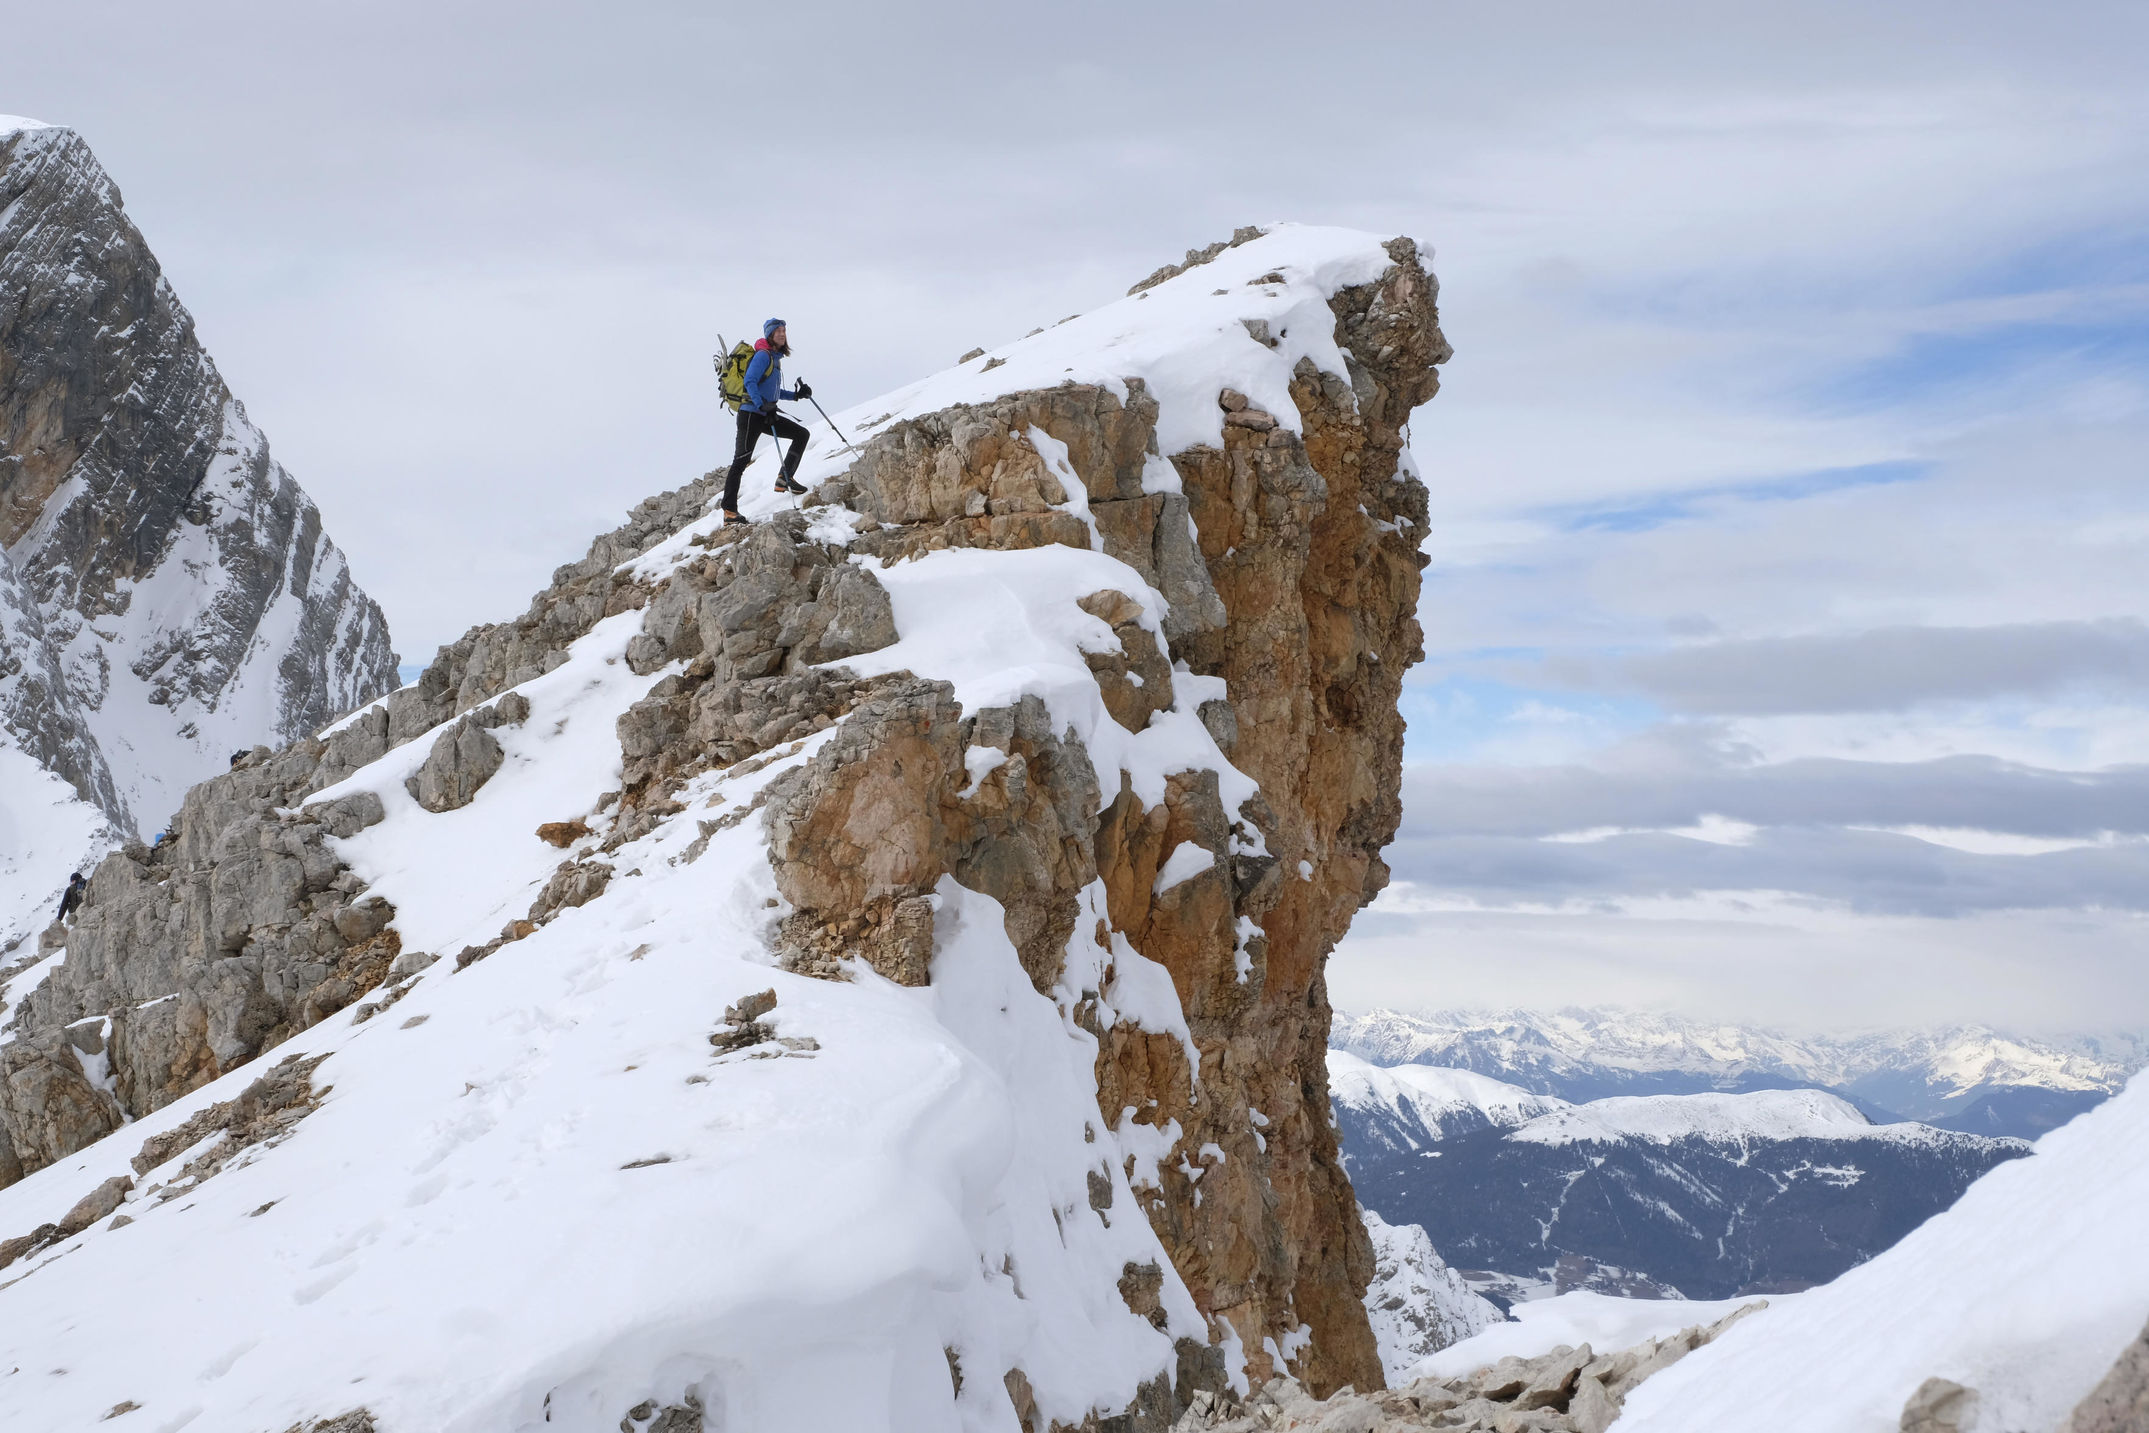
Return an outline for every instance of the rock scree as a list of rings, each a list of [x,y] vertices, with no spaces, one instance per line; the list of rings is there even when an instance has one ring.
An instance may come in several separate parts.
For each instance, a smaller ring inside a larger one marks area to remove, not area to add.
[[[1627,1397],[1640,1383],[1714,1340],[1747,1315],[1768,1306],[1757,1300],[1709,1324],[1695,1326],[1621,1350],[1598,1355],[1587,1342],[1577,1348],[1563,1345],[1535,1357],[1506,1356],[1463,1377],[1418,1379],[1385,1391],[1338,1390],[1326,1398],[1315,1397],[1289,1377],[1275,1379],[1247,1399],[1200,1394],[1171,1427],[1171,1433],[1313,1433],[1402,1433],[1433,1428],[1448,1433],[1603,1433],[1616,1422]]]

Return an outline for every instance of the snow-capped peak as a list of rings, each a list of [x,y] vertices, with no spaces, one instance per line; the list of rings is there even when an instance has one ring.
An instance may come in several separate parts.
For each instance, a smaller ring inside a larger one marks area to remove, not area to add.
[[[1801,1036],[1754,1027],[1700,1021],[1666,1013],[1601,1009],[1405,1012],[1384,1009],[1336,1017],[1331,1043],[1378,1065],[1427,1064],[1469,1069],[1545,1093],[1581,1100],[1616,1094],[1677,1093],[1800,1085],[1836,1090],[1908,1118],[1926,1119],[1951,1114],[1985,1090],[2026,1089],[2093,1098],[2113,1091],[2149,1059],[2149,1043],[2142,1036],[2030,1038],[1978,1026]]]
[[[234,752],[290,741],[396,685],[384,616],[356,583],[315,508],[231,395],[102,165],[74,130],[10,115],[0,119],[0,288],[12,310],[36,316],[0,331],[0,432],[42,434],[35,446],[7,454],[8,498],[0,517],[0,746],[68,786],[84,809],[56,814],[44,781],[0,781],[0,952],[49,919],[60,885],[126,836],[152,840],[192,785],[228,767]]]
[[[1691,1138],[1730,1143],[1808,1139],[1902,1137],[1925,1126],[1876,1126],[1844,1099],[1815,1089],[1725,1094],[1611,1097],[1554,1111],[1517,1127],[1507,1138],[1521,1142],[1547,1144],[1636,1141],[1660,1144]]]
[[[1354,1110],[1406,1109],[1414,1113],[1434,1139],[1449,1137],[1459,1125],[1512,1127],[1550,1113],[1567,1109],[1567,1102],[1466,1070],[1419,1065],[1377,1067],[1345,1051],[1331,1049],[1328,1060],[1333,1101]],[[1472,1111],[1484,1119],[1457,1121],[1457,1115]]]

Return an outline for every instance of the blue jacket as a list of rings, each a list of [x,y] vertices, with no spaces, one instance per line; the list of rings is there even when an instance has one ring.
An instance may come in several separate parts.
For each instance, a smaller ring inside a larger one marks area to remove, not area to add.
[[[764,339],[756,342],[754,353],[746,371],[744,382],[747,395],[741,411],[772,413],[777,400],[796,400],[795,391],[781,388],[780,357]]]

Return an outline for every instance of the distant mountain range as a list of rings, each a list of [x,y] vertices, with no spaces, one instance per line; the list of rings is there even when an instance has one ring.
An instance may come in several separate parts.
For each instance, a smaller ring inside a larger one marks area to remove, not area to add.
[[[1911,1123],[1875,1124],[1848,1101],[1814,1089],[1615,1096],[1575,1104],[1471,1072],[1411,1065],[1382,1069],[1341,1050],[1330,1051],[1332,1099],[1347,1167],[1362,1203],[1393,1225],[1417,1224],[1472,1289],[1502,1305],[1577,1288],[1638,1297],[1722,1298],[1794,1289],[1826,1281],[1892,1245],[1997,1164],[2029,1153],[2029,1144]]]
[[[1330,1044],[1378,1066],[1419,1065],[1474,1072],[1532,1092],[1574,1102],[1622,1096],[1819,1088],[1837,1095],[1880,1124],[1914,1119],[1939,1128],[1999,1137],[2034,1138],[2107,1098],[2149,1060],[2149,1040],[2138,1034],[2032,1039],[1969,1025],[1938,1031],[1883,1031],[1844,1037],[1795,1037],[1756,1028],[1698,1022],[1670,1015],[1580,1008],[1555,1012],[1337,1013]]]

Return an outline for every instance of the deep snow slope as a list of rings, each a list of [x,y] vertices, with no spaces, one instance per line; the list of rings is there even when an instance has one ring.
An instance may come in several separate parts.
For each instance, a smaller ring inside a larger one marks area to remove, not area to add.
[[[1244,231],[1126,299],[836,418],[864,447],[809,457],[804,511],[771,501],[765,465],[746,479],[751,530],[720,528],[710,478],[645,503],[511,621],[472,630],[412,684],[328,730],[195,787],[166,847],[108,857],[64,949],[21,978],[0,1111],[22,1179],[0,1192],[0,1359],[36,1376],[0,1379],[0,1426],[85,1430],[125,1403],[144,1428],[285,1429],[333,1416],[387,1433],[469,1430],[1040,1428],[1111,1416],[1160,1430],[1198,1389],[1247,1388],[1286,1368],[1320,1389],[1382,1376],[1362,1297],[1375,1267],[1327,1122],[1325,955],[1386,874],[1378,850],[1393,832],[1424,503],[1399,434],[1447,354],[1416,247],[1344,230]]]
[[[1797,1427],[1840,1433],[1895,1433],[1905,1405],[1927,1378],[1943,1378],[1977,1391],[1976,1409],[1961,1433],[2055,1429],[2097,1384],[2149,1317],[2149,1079],[2137,1076],[2120,1095],[2038,1141],[2033,1157],[2000,1166],[1973,1185],[1957,1204],[1878,1257],[1823,1287],[1783,1299],[1632,1395],[1620,1427],[1626,1433],[1736,1433]]]
[[[2149,1044],[2141,1035],[2044,1039],[2014,1036],[1975,1026],[1809,1038],[1652,1012],[1577,1009],[1554,1012],[1529,1011],[1338,1014],[1334,1044],[1378,1066],[1418,1064],[1469,1070],[1569,1100],[1810,1086],[1848,1096],[1877,1117],[1909,1118],[1974,1133],[2033,1137],[2109,1096],[2149,1059]]]
[[[0,116],[0,741],[59,776],[120,835],[154,836],[190,786],[224,767],[233,750],[284,743],[393,688],[395,664],[381,612],[356,585],[312,502],[278,463],[225,385],[108,177],[81,138],[66,128]],[[57,894],[42,866],[1,875],[0,913]],[[0,785],[0,823],[40,819],[41,791]],[[52,866],[102,852],[109,840],[59,850],[55,828]],[[0,947],[24,930],[0,924]]]

